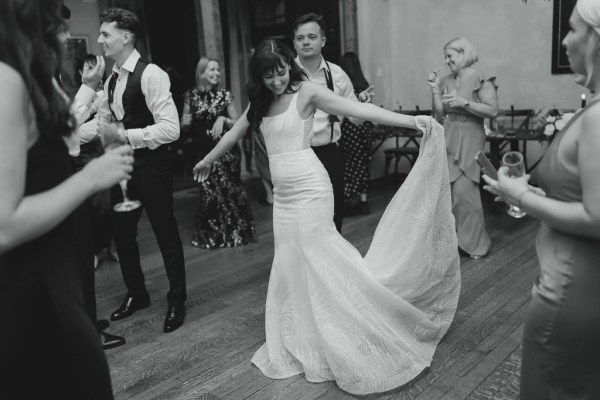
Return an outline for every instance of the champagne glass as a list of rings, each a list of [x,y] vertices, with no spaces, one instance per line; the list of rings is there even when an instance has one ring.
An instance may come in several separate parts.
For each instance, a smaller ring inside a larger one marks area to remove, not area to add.
[[[112,115],[108,115],[101,118],[102,123],[115,126],[118,134],[108,134],[103,130],[101,130],[101,140],[104,148],[107,149],[115,148],[128,143],[123,139],[124,135],[124,126],[122,122],[116,120]],[[129,199],[127,191],[127,180],[124,179],[119,182],[124,201],[118,203],[113,206],[113,210],[119,212],[127,212],[138,208],[141,206],[141,202],[137,200],[133,200]]]
[[[520,152],[516,151],[511,151],[506,153],[505,153],[502,159],[502,165],[508,168],[507,175],[512,178],[523,176],[525,173],[525,166],[523,156]],[[511,204],[509,204],[507,209],[507,213],[511,216],[515,218],[520,218],[525,217],[526,213],[516,206]]]
[[[455,87],[454,86],[450,87],[447,85],[445,85],[444,89],[443,89],[441,98],[442,104],[450,108],[449,104],[449,100],[457,95],[457,91]]]

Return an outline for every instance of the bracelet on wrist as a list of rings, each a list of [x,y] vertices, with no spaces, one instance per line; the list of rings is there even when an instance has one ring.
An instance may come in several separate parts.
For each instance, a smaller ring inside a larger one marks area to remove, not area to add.
[[[434,95],[437,94],[441,94],[441,92],[439,91],[432,91],[433,96]]]

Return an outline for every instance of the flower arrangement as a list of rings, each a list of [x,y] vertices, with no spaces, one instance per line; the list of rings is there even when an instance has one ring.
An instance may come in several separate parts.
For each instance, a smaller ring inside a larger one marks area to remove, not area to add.
[[[564,128],[567,123],[572,119],[575,113],[571,112],[566,112],[564,113],[556,109],[550,109],[545,115],[542,119],[543,124],[540,128],[541,133],[548,138],[552,136],[557,132]]]

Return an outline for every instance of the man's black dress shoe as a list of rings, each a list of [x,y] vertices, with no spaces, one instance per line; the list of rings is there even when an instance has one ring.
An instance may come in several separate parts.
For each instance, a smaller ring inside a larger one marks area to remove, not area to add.
[[[124,337],[119,336],[110,334],[106,332],[100,331],[98,333],[101,344],[104,350],[110,349],[124,345],[126,341]]]
[[[177,329],[183,325],[185,313],[185,309],[184,306],[169,306],[164,324],[163,331],[167,333],[171,332]]]
[[[150,303],[150,299],[139,299],[128,295],[125,299],[121,306],[111,314],[111,320],[115,321],[123,319],[130,316],[136,311],[140,309],[148,307]]]

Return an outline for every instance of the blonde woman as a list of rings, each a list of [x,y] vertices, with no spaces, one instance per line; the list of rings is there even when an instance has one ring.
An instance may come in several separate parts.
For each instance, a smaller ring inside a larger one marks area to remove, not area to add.
[[[239,145],[234,146],[214,165],[211,176],[208,180],[199,183],[199,201],[195,219],[195,228],[192,242],[193,246],[208,249],[241,246],[256,241],[255,223],[248,199],[241,180],[241,151]],[[184,106],[181,119],[181,127],[183,132],[188,134],[191,140],[191,150],[196,163],[212,150],[224,134],[237,120],[239,115],[229,91],[219,87],[221,75],[219,61],[202,56],[196,67],[196,86],[184,92]]]
[[[479,72],[472,67],[478,60],[478,55],[473,45],[465,38],[453,38],[444,47],[444,57],[450,71],[448,75],[440,78],[437,72],[432,72],[427,80],[432,92],[432,106],[436,117],[444,120],[449,173],[452,190],[452,199],[453,213],[455,218],[459,249],[475,259],[481,258],[488,253],[491,242],[486,230],[482,205],[479,190],[480,170],[474,159],[475,154],[484,148],[485,138],[483,119],[496,117],[498,105],[496,78]]]
[[[530,216],[541,221],[536,240],[536,250],[540,267],[540,275],[534,284],[530,306],[525,322],[523,336],[520,391],[522,399],[600,399],[600,290],[600,270],[598,262],[600,258],[600,174],[600,98],[597,94],[600,87],[600,3],[596,0],[579,0],[569,20],[570,30],[563,41],[576,82],[594,94],[591,101],[555,136],[544,157],[536,169],[536,181],[546,194],[528,185],[529,176],[512,179],[507,176],[505,168],[500,168],[498,182],[484,175],[488,190],[508,203],[517,205]]]

